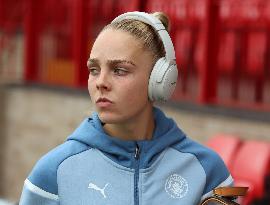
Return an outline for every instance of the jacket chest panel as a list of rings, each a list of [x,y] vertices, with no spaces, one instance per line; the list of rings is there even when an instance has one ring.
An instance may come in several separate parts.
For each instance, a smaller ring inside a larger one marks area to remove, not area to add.
[[[121,205],[128,204],[133,204],[134,176],[134,171],[130,170],[124,170],[117,167],[110,160],[106,159],[93,149],[72,158],[61,164],[58,170],[58,185],[60,201],[62,205],[87,204],[103,205],[110,204],[117,204]]]
[[[200,200],[199,196],[201,196],[203,192],[206,181],[206,177],[205,172],[199,162],[192,154],[179,152],[173,149],[168,149],[161,160],[150,168],[142,171],[140,174],[140,205],[161,204],[168,204],[172,205],[187,204],[192,205],[198,204]]]
[[[58,171],[58,177],[59,195],[61,203],[65,205],[84,204],[88,204],[103,205],[108,204],[127,205],[125,204],[134,205],[134,190],[135,186],[134,179],[134,170],[122,167],[99,152],[93,149],[72,158],[66,162],[62,163]],[[139,205],[150,205],[160,203],[174,205],[184,204],[195,205],[201,200],[197,197],[202,195],[205,184],[206,175],[203,169],[199,162],[192,154],[186,153],[182,153],[170,148],[163,153],[162,155],[150,168],[139,171],[138,185],[139,201]]]

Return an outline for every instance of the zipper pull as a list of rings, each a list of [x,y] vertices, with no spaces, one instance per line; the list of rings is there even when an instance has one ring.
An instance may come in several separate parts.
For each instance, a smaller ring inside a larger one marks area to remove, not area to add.
[[[135,155],[136,156],[134,156],[137,161],[139,158],[140,152],[140,148],[138,144],[136,142]]]

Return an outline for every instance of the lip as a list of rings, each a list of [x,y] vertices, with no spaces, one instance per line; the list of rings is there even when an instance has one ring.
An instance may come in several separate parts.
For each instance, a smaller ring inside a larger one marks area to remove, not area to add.
[[[105,108],[110,106],[114,103],[113,102],[106,98],[98,98],[96,102],[96,105],[101,108]]]

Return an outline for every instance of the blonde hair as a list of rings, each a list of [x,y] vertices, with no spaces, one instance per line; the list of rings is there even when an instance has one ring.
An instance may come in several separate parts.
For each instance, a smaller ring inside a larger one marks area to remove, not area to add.
[[[103,31],[107,29],[113,29],[125,31],[127,32],[142,42],[144,49],[149,50],[153,55],[153,64],[160,58],[165,56],[165,50],[162,42],[157,33],[153,27],[143,22],[137,20],[131,19],[126,19],[121,21],[112,23],[104,27]],[[159,19],[162,23],[167,31],[169,31],[169,19],[167,15],[165,13],[161,12],[150,13],[152,15]]]

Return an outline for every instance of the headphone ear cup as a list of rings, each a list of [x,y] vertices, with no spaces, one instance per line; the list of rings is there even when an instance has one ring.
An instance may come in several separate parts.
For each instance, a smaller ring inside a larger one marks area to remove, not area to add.
[[[175,89],[178,76],[178,72],[176,64],[171,64],[167,61],[165,57],[158,59],[151,73],[149,81],[148,91],[149,97],[151,101],[165,101],[169,99]]]
[[[156,97],[157,93],[156,92],[155,85],[156,87],[156,82],[158,78],[160,69],[165,62],[164,58],[161,58],[157,60],[151,72],[149,80],[148,89],[148,95],[150,100],[153,101],[157,100]]]
[[[162,85],[162,90],[163,92],[162,97],[165,101],[169,99],[173,93],[176,87],[176,85],[178,77],[178,70],[176,64],[171,64],[167,69],[166,73],[165,73]]]

